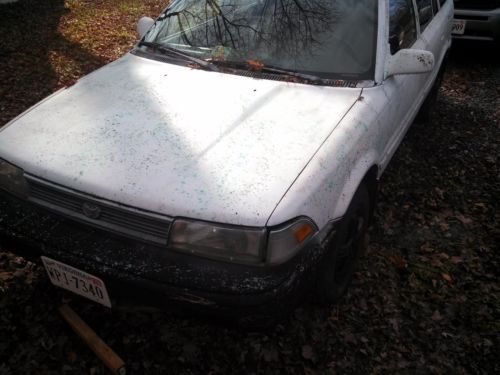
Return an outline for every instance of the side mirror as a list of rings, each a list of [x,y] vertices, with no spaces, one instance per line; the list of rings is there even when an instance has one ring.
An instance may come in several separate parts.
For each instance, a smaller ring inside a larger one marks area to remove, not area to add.
[[[138,22],[137,27],[137,31],[141,39],[153,25],[155,22],[152,18],[148,17],[142,17]]]
[[[432,71],[434,67],[434,61],[435,61],[433,53],[425,50],[402,49],[389,58],[386,74],[386,78],[394,75],[405,74],[417,74],[426,73]]]

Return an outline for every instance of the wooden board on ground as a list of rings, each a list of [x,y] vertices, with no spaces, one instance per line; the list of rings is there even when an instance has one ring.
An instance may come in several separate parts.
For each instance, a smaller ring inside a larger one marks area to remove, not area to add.
[[[64,304],[58,310],[66,321],[71,327],[85,342],[90,348],[103,362],[113,373],[120,375],[125,375],[126,373],[124,361],[101,339],[97,335],[68,305]]]

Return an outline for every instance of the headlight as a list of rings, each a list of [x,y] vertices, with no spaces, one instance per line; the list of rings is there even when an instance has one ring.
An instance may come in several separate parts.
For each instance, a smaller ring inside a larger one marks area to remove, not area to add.
[[[237,227],[183,219],[174,220],[169,237],[169,247],[194,254],[233,261],[257,263],[267,262],[269,264],[276,264],[284,262],[298,253],[304,243],[318,231],[316,226],[310,219],[301,218],[278,229],[270,231],[267,237],[267,229]],[[267,249],[266,254],[266,240],[268,236]]]
[[[192,253],[229,260],[256,262],[260,262],[264,261],[264,249],[266,237],[266,233],[265,229],[260,229],[226,226],[210,223],[177,219],[173,224],[170,232],[169,241],[169,247]]]
[[[0,160],[0,188],[9,192],[15,195],[23,197],[27,197],[28,193],[28,184],[24,176],[23,170],[1,159]]]
[[[267,257],[267,262],[273,264],[282,263],[296,255],[306,240],[310,238],[318,231],[316,226],[310,219],[302,218],[291,223],[284,227],[277,230],[271,231],[269,235]]]

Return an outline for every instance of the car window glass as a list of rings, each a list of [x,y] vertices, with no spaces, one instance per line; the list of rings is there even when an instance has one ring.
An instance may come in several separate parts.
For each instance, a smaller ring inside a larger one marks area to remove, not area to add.
[[[415,15],[412,0],[390,0],[390,30],[389,41],[391,50],[391,54],[394,54],[401,49],[410,47],[416,40],[417,36]]]
[[[417,6],[419,18],[420,27],[421,31],[422,32],[430,22],[431,21],[433,16],[432,5],[432,1],[430,0],[417,0]]]
[[[436,14],[437,14],[437,13],[439,9],[438,4],[438,0],[432,0],[433,9],[433,13]]]
[[[441,6],[445,3],[446,3],[447,0],[440,0],[440,4]]]
[[[171,48],[175,48],[186,54],[205,60],[214,60],[219,64],[247,65],[247,61],[257,61],[267,67],[316,75],[327,78],[371,79],[374,73],[377,32],[378,1],[374,0],[173,0],[165,13],[161,15],[145,38],[145,42],[153,42]]]

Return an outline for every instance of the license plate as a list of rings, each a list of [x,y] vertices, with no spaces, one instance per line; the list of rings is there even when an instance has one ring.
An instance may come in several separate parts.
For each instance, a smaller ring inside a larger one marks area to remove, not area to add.
[[[108,307],[111,307],[111,303],[104,283],[101,279],[76,268],[55,260],[42,256],[41,258],[50,280],[52,284],[70,291]]]
[[[454,19],[453,21],[452,30],[452,34],[459,35],[463,35],[465,31],[466,24],[466,20]]]

